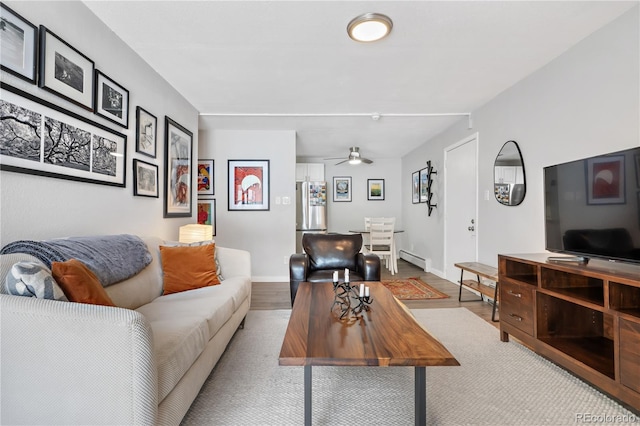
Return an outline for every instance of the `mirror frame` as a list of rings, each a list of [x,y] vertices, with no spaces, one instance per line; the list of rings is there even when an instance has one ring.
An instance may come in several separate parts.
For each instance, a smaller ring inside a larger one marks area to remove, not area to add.
[[[526,195],[527,187],[526,175],[523,156],[519,146],[517,142],[513,140],[509,140],[504,143],[494,161],[493,169],[494,197],[498,203],[505,206],[512,206],[514,207],[520,205],[524,200]],[[496,185],[500,183],[496,181],[496,172],[497,162],[501,152],[502,152],[509,143],[514,145],[518,155],[519,156],[522,169],[523,185],[523,193],[521,198],[517,204],[511,204],[510,202],[507,204],[499,200],[498,195],[496,192]]]

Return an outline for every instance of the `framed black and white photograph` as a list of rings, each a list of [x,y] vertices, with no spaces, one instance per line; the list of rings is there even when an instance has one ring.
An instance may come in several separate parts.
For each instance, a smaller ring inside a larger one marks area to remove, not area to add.
[[[412,180],[411,184],[412,192],[412,203],[415,204],[420,203],[420,171],[415,171],[417,172],[412,173]]]
[[[39,86],[67,100],[88,110],[93,112],[94,80],[95,65],[92,60],[50,31],[46,27],[40,25],[40,52],[39,75]]]
[[[157,118],[153,115],[139,106],[136,109],[136,152],[146,155],[155,159],[157,155]]]
[[[384,185],[384,179],[367,179],[367,200],[385,200]]]
[[[192,199],[191,195],[192,183],[192,162],[193,134],[185,128],[168,117],[165,116],[165,157],[166,161],[165,174],[164,217],[168,218],[177,217],[192,217]]]
[[[197,191],[199,196],[205,195],[215,195],[214,178],[214,159],[199,159],[197,165]]]
[[[134,183],[134,196],[139,196],[159,198],[158,166],[153,164],[148,163],[137,159],[133,159]]]
[[[122,187],[125,187],[126,143],[126,136],[77,114],[50,103],[6,84],[2,84],[3,95],[0,101],[0,168],[4,170],[43,176]]]
[[[197,218],[198,224],[205,225],[211,225],[213,229],[213,236],[217,235],[216,234],[216,199],[198,199],[198,211]]]
[[[428,167],[419,170],[419,201],[420,203],[428,201],[429,187],[429,171]]]
[[[268,211],[270,207],[269,201],[270,187],[270,160],[228,160],[228,211]]]
[[[37,27],[28,21],[4,4],[0,2],[0,65],[1,69],[20,78],[30,82],[36,85],[37,67],[37,53],[38,31]]]
[[[123,127],[128,128],[129,104],[129,94],[128,90],[112,80],[100,71],[96,69],[95,76],[95,99],[94,112],[98,115],[111,121]]]
[[[333,177],[333,202],[352,202],[352,177],[338,176],[340,177]]]

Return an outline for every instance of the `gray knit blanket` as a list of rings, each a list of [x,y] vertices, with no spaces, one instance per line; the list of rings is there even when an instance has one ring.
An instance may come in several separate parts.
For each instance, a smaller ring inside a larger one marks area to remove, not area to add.
[[[137,274],[151,262],[152,258],[145,243],[137,236],[125,234],[117,235],[78,237],[40,241],[22,240],[15,241],[8,244],[0,250],[0,254],[23,253],[34,256],[51,269],[52,262],[62,262],[72,259],[76,259],[84,263],[97,277],[104,287],[120,282]]]

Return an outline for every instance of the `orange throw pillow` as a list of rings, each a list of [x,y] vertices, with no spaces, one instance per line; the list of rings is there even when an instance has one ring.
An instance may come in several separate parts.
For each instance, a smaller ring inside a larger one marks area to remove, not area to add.
[[[110,306],[115,306],[96,276],[85,264],[76,259],[71,259],[65,262],[52,262],[52,275],[67,297],[69,301],[81,303]]]
[[[174,247],[164,246],[160,246],[160,251],[163,271],[164,295],[168,294],[220,284],[216,271],[215,259],[214,257],[215,243],[202,246],[178,246]]]

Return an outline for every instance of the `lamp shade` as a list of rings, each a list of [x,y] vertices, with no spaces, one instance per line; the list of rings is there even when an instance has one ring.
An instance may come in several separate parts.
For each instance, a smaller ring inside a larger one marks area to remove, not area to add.
[[[189,224],[179,227],[179,241],[182,243],[188,243],[204,241],[211,240],[213,235],[213,225]]]

